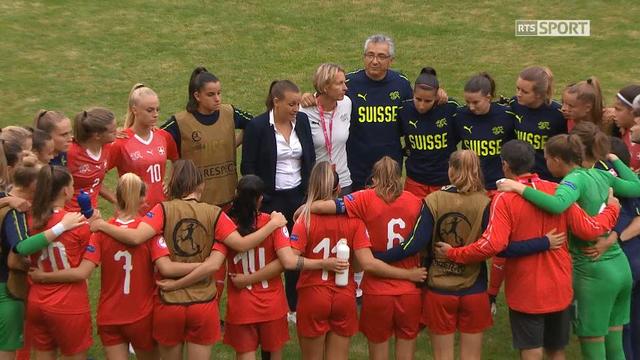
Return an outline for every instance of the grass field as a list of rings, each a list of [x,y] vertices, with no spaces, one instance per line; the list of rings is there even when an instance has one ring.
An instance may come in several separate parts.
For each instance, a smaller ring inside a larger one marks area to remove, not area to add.
[[[478,71],[489,71],[496,79],[499,94],[514,95],[516,74],[526,65],[539,64],[548,66],[555,72],[557,89],[594,74],[601,79],[606,102],[612,103],[615,92],[628,83],[640,81],[640,68],[636,63],[640,56],[639,6],[633,1],[532,1],[522,5],[511,1],[411,2],[369,1],[196,1],[143,0],[79,1],[34,1],[0,0],[0,125],[28,124],[39,108],[61,110],[70,116],[83,108],[98,105],[113,109],[121,119],[125,112],[128,92],[134,83],[142,82],[155,89],[160,96],[163,119],[184,108],[188,78],[194,66],[203,65],[222,79],[224,101],[256,114],[264,111],[264,100],[269,83],[274,79],[288,78],[310,91],[312,71],[322,62],[338,62],[348,69],[362,67],[362,42],[369,34],[383,32],[396,39],[397,56],[393,67],[414,78],[422,66],[430,65],[437,69],[442,84],[451,96],[459,99],[466,78]],[[591,36],[584,38],[514,37],[515,19],[591,19]],[[518,356],[512,349],[506,314],[503,303],[494,328],[486,333],[484,359],[509,359]],[[365,339],[359,334],[352,342],[351,359],[364,359],[367,353]],[[430,351],[423,333],[419,339],[417,359],[430,359]],[[214,358],[229,359],[234,355],[227,346],[217,345]],[[299,358],[297,343],[292,340],[286,348],[285,358]],[[92,295],[94,302],[99,288],[97,275],[92,281]],[[580,358],[575,342],[569,350],[569,358]],[[91,357],[102,358],[100,346],[91,348]],[[113,186],[114,176],[110,175],[108,183]]]

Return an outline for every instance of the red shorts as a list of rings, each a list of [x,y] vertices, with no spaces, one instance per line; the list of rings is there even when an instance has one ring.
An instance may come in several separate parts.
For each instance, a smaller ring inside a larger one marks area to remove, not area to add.
[[[279,319],[270,321],[251,324],[235,324],[225,323],[224,343],[234,348],[237,353],[245,353],[255,351],[260,344],[262,351],[274,352],[283,348],[286,343],[289,339],[289,332],[287,318],[285,316]]]
[[[216,343],[220,338],[220,326],[218,308],[218,301],[213,300],[209,302],[187,305],[171,305],[160,303],[154,304],[153,323],[153,338],[161,345],[169,347],[186,342],[202,345],[211,345]]]
[[[355,294],[352,287],[341,288],[339,289],[329,286],[309,286],[298,289],[297,316],[296,320],[298,336],[302,337],[313,338],[323,335],[330,331],[344,337],[350,337],[356,334],[358,330],[357,308]]]
[[[152,311],[149,315],[135,322],[127,324],[109,325],[98,325],[98,332],[103,346],[114,346],[114,345],[131,343],[134,349],[144,351],[153,351],[155,344],[152,336],[153,322],[153,315]]]
[[[91,317],[89,312],[78,314],[63,314],[53,313],[43,310],[39,304],[30,304],[27,308],[27,322],[31,332],[31,344],[37,351],[52,351],[58,349],[62,355],[69,356],[81,353],[88,350],[92,344],[92,332]]]
[[[429,185],[423,184],[412,179],[407,176],[404,186],[404,190],[409,192],[420,198],[423,198],[433,192],[440,190],[443,187],[440,185]]]
[[[420,316],[422,309],[422,303],[421,294],[389,295],[375,295],[363,294],[362,307],[360,319],[360,330],[367,338],[370,342],[377,343],[381,343],[387,341],[393,334],[398,338],[412,340],[418,335],[420,328]]]
[[[451,295],[444,295],[428,290],[424,294],[424,303],[422,317],[422,321],[433,334],[443,335],[454,333],[458,330],[463,333],[480,333],[492,326],[493,320],[490,311],[490,303],[486,292],[461,296]]]

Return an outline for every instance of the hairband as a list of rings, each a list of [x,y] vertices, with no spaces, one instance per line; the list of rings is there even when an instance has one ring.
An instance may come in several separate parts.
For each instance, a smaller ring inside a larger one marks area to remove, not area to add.
[[[616,97],[626,105],[630,107],[633,107],[633,104],[628,100],[620,93],[618,92],[616,95]]]

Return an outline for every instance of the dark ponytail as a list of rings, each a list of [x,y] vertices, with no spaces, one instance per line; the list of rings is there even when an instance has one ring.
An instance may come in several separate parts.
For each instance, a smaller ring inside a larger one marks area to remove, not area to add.
[[[494,79],[486,72],[482,72],[469,79],[464,88],[464,92],[473,93],[480,92],[483,96],[490,95],[491,99],[495,97],[495,91],[496,87]]]
[[[569,164],[581,165],[584,157],[584,146],[580,138],[576,135],[561,134],[552,137],[546,142],[545,147],[546,154],[549,156],[561,159],[564,163]]]
[[[243,236],[251,233],[256,230],[256,220],[259,212],[258,205],[258,201],[264,190],[264,183],[258,176],[252,175],[244,175],[239,181],[237,186],[236,193],[232,206],[229,212],[230,216],[238,226],[238,232]]]
[[[577,123],[570,133],[579,137],[584,147],[584,156],[586,160],[596,160],[594,161],[604,160],[611,151],[611,143],[609,138],[596,124],[589,122],[583,121],[578,123]]]
[[[191,75],[188,87],[188,102],[186,106],[186,111],[194,114],[197,110],[198,106],[198,102],[194,95],[193,95],[196,91],[200,91],[207,83],[213,82],[215,83],[220,81],[216,76],[211,73],[204,67],[198,67],[193,70]]]
[[[202,172],[197,167],[193,161],[189,159],[181,159],[172,163],[172,173],[169,182],[169,194],[172,199],[181,199],[196,191],[199,186],[204,183],[204,177]]]
[[[83,143],[88,140],[94,134],[100,134],[106,131],[111,124],[115,123],[115,117],[114,113],[107,109],[98,107],[94,107],[84,111],[79,112],[74,119],[74,124],[73,128],[74,138],[78,143]]]
[[[418,77],[415,82],[415,88],[419,88],[423,90],[433,91],[437,91],[439,88],[439,83],[436,74],[436,70],[431,67],[423,67]]]
[[[60,193],[63,188],[71,184],[72,178],[66,167],[48,165],[42,167],[38,173],[35,192],[33,202],[32,213],[35,229],[42,229],[47,223],[53,212],[53,203]]]
[[[283,97],[285,92],[288,91],[297,93],[301,92],[296,84],[289,80],[274,80],[270,85],[269,91],[265,103],[268,112],[274,109],[274,99]]]

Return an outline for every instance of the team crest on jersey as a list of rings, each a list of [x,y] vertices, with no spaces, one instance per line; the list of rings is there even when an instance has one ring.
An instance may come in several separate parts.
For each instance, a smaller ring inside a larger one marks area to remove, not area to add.
[[[205,227],[197,220],[192,218],[183,218],[175,226],[173,230],[173,236],[174,240],[173,249],[175,254],[182,257],[189,257],[201,253],[203,248],[195,241],[195,237],[201,238],[207,236]]]
[[[163,155],[165,154],[165,148],[161,146],[157,147],[157,150],[158,154]]]
[[[446,118],[442,118],[436,121],[436,125],[438,128],[442,128],[447,125],[447,121]]]
[[[143,157],[140,152],[141,151],[135,151],[134,153],[130,153],[129,155],[131,159],[131,160],[135,161],[136,160],[142,159]]]
[[[285,226],[282,227],[282,232],[285,237],[289,237],[289,233],[287,227]]]
[[[499,135],[504,134],[504,127],[502,126],[497,126],[492,128],[492,131],[494,135]]]
[[[192,132],[191,137],[193,141],[198,142],[202,140],[202,135],[200,131],[196,130]]]
[[[389,93],[389,96],[391,100],[396,100],[400,99],[400,95],[399,91],[394,91]]]
[[[538,123],[538,128],[541,130],[550,130],[550,122],[546,121],[541,121],[539,122]]]
[[[83,164],[79,166],[79,173],[84,174],[88,173],[90,170],[90,166],[87,164]]]
[[[417,128],[417,122],[419,121],[415,120],[413,121],[409,121],[407,122],[415,128]]]

